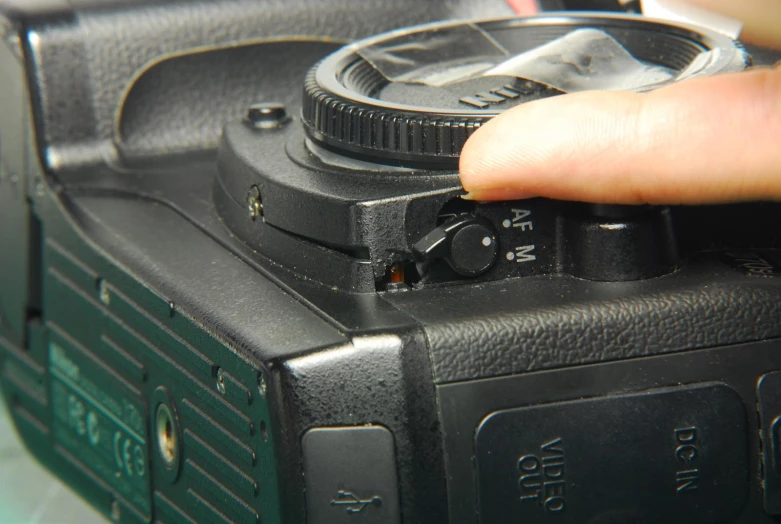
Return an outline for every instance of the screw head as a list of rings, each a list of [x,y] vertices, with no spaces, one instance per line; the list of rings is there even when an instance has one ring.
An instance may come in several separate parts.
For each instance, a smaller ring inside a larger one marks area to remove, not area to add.
[[[104,305],[109,306],[111,301],[111,297],[109,289],[104,280],[101,279],[98,284],[98,289],[99,297],[101,301]]]
[[[261,397],[265,398],[267,393],[267,384],[265,376],[265,374],[261,371],[258,375],[258,392],[260,393]]]
[[[221,368],[217,370],[217,381],[216,386],[218,391],[221,395],[225,395],[226,391],[226,386],[224,373]]]
[[[248,190],[247,201],[247,209],[250,217],[253,221],[263,215],[263,207],[261,195],[259,188],[255,184]]]
[[[249,124],[254,127],[260,129],[266,129],[279,127],[289,121],[285,105],[280,103],[262,103],[258,104],[254,104],[248,108],[246,117]]]

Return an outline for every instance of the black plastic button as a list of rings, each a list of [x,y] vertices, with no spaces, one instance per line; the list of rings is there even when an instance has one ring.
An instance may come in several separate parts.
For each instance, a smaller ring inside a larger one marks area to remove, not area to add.
[[[735,391],[724,385],[708,384],[660,389],[639,393],[527,407],[493,413],[481,423],[476,436],[480,521],[485,524],[506,522],[545,523],[549,522],[614,524],[675,523],[687,524],[726,522],[745,506],[749,484],[748,477],[746,412],[742,401]]]
[[[353,427],[314,428],[305,434],[302,441],[306,485],[307,521],[311,524],[400,524],[400,515],[394,441],[390,431],[380,426]]]

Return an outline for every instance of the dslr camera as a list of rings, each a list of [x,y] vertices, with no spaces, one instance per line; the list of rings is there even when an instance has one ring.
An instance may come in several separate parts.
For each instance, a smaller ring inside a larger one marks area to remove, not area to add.
[[[459,152],[472,133],[503,110],[537,99],[590,89],[648,91],[689,78],[733,72],[770,63],[779,57],[702,26],[669,23],[615,11],[563,11],[518,19],[504,0],[162,1],[61,1],[0,4],[0,386],[14,424],[32,456],[114,522],[313,524],[533,524],[772,523],[781,513],[781,210],[774,202],[711,206],[611,206],[540,199],[496,202],[466,201],[457,173]]]

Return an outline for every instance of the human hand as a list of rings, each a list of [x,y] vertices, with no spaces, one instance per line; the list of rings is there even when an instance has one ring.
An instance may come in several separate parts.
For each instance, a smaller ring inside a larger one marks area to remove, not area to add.
[[[589,92],[565,95],[536,101],[513,108],[487,123],[467,141],[460,160],[461,182],[472,200],[504,200],[537,197],[603,203],[642,204],[689,204],[772,199],[781,200],[781,67],[754,69],[746,72],[685,81],[645,94],[622,92]],[[781,0],[689,0],[745,22],[741,40],[781,49]]]

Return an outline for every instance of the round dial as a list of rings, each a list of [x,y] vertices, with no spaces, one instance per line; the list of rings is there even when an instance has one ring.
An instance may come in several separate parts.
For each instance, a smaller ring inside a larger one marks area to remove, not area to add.
[[[737,41],[703,28],[673,25],[632,15],[599,15],[544,16],[471,22],[445,22],[400,30],[354,43],[333,54],[312,69],[306,79],[304,89],[303,121],[309,137],[320,145],[343,154],[372,161],[416,167],[454,167],[466,139],[485,122],[512,106],[541,98],[594,89],[644,92],[692,77],[742,70],[750,65],[750,58]]]

